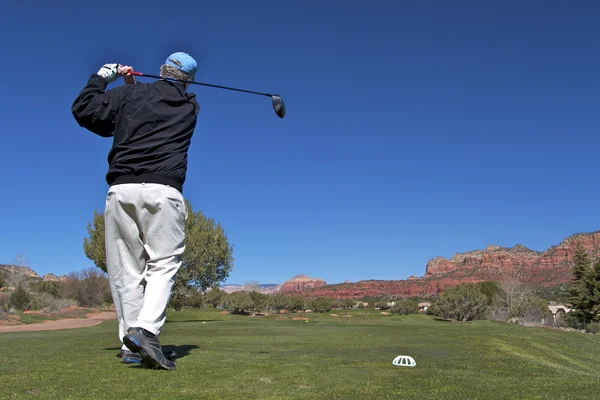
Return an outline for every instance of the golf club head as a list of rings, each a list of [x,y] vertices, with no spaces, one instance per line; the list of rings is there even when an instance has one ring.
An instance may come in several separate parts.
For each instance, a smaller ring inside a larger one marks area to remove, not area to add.
[[[286,107],[282,99],[279,95],[271,95],[273,108],[278,116],[281,118],[284,118],[286,114]]]

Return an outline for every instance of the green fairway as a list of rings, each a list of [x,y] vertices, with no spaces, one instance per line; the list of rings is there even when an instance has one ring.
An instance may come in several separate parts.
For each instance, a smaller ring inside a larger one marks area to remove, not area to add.
[[[370,312],[363,314],[353,311],[352,317],[305,314],[310,320],[277,320],[278,316],[256,317],[225,315],[215,310],[170,312],[161,339],[164,347],[173,348],[181,354],[176,371],[157,371],[121,364],[116,356],[119,346],[115,321],[105,322],[98,326],[72,330],[0,334],[0,398],[113,399],[449,399],[594,399],[600,389],[600,336],[527,327],[488,321],[453,323],[422,315],[399,317]],[[391,362],[397,355],[410,355],[416,360],[416,367],[394,367]]]

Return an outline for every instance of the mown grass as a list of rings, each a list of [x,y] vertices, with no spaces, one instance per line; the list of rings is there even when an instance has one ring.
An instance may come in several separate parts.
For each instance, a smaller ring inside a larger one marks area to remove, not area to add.
[[[115,356],[120,345],[117,339],[115,320],[95,327],[61,331],[10,333],[0,334],[0,398],[115,399],[480,399],[593,399],[600,390],[600,380],[597,365],[600,355],[600,336],[528,327],[489,321],[453,323],[422,315],[404,317],[352,312],[352,317],[306,314],[310,321],[277,320],[278,316],[255,317],[224,315],[215,310],[170,312],[161,339],[164,346],[180,352],[176,371],[154,371],[121,364]],[[391,366],[396,355],[411,355],[418,365],[412,368]]]

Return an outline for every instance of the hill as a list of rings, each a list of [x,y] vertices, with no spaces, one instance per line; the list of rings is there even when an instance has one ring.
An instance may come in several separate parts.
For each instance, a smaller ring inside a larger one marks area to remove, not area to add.
[[[22,279],[32,281],[30,280],[36,281],[40,280],[47,281],[64,281],[66,278],[66,276],[57,276],[53,274],[46,274],[41,276],[29,267],[13,265],[5,264],[0,264],[0,273],[8,280],[15,280],[15,278],[18,280]]]
[[[532,250],[520,244],[509,248],[491,245],[484,249],[461,253],[457,253],[449,260],[442,257],[435,257],[427,263],[424,277],[411,277],[405,280],[365,280],[352,283],[332,284],[304,289],[288,290],[299,294],[315,296],[327,296],[339,298],[356,298],[372,296],[426,296],[440,293],[447,287],[455,286],[463,282],[475,282],[491,280],[517,280],[522,283],[534,287],[546,288],[568,283],[572,276],[571,268],[578,243],[593,258],[597,257],[600,246],[600,231],[588,233],[580,233],[569,236],[559,243],[541,252]],[[289,287],[284,283],[281,287]]]

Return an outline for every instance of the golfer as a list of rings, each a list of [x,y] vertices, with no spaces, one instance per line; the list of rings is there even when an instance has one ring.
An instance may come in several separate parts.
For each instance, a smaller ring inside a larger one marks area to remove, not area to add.
[[[189,84],[169,80],[169,78],[186,81],[193,80],[197,67],[196,61],[187,53],[178,52],[169,56],[159,70],[162,79],[149,84],[136,83],[130,67],[117,64],[106,64],[90,77],[72,105],[72,114],[79,125],[102,137],[111,137],[113,142],[108,158],[108,170],[105,181],[109,184],[104,213],[107,269],[111,292],[118,319],[118,335],[122,343],[121,356],[124,362],[141,362],[148,368],[175,370],[175,363],[164,355],[158,338],[166,318],[166,310],[175,278],[182,261],[185,245],[184,225],[187,217],[187,209],[182,195],[187,169],[187,154],[196,125],[199,108],[195,94],[186,92]],[[124,76],[125,85],[106,90],[107,85]]]

